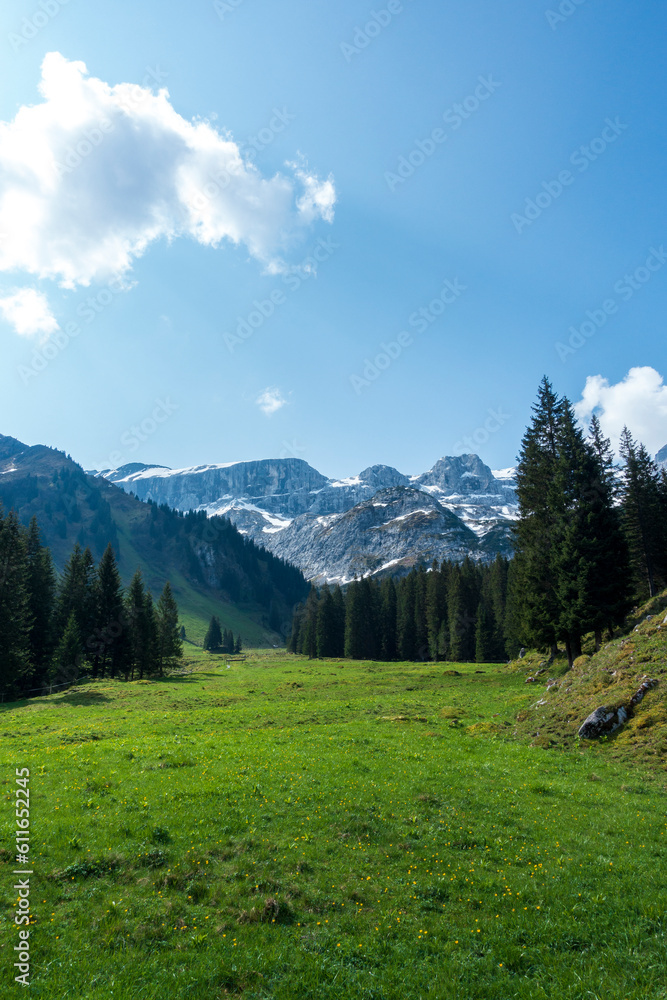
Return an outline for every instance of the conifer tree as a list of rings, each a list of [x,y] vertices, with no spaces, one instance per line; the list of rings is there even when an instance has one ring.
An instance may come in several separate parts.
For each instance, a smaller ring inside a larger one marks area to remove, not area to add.
[[[149,671],[155,650],[153,644],[156,639],[156,627],[153,602],[151,597],[144,587],[141,570],[137,569],[132,579],[125,598],[125,608],[129,629],[129,638],[130,654],[129,661],[125,665],[125,674],[133,677],[136,669],[142,678],[144,673]]]
[[[339,585],[336,585],[332,593],[335,617],[335,652],[334,657],[343,657],[344,653],[345,637],[345,602],[342,590]]]
[[[295,608],[293,614],[290,634],[287,641],[287,651],[295,654],[300,651],[301,636],[305,610],[303,603],[298,603]]]
[[[392,578],[388,577],[381,582],[380,589],[380,611],[379,615],[381,634],[381,659],[388,661],[397,659],[397,600],[396,587]]]
[[[444,658],[446,654],[446,639],[443,645],[441,633],[443,624],[447,614],[446,591],[446,575],[438,569],[437,563],[433,564],[432,571],[427,578],[426,601],[426,617],[428,642],[431,659],[437,661]]]
[[[449,643],[448,658],[455,663],[463,661],[466,641],[464,624],[465,616],[460,570],[459,566],[452,566],[449,574],[447,594],[448,626]]]
[[[28,587],[28,559],[25,532],[20,526],[16,515],[11,511],[4,518],[0,508],[0,689],[7,700],[17,695],[27,684],[31,670],[30,657],[30,631],[32,623]]]
[[[615,626],[622,624],[633,603],[631,576],[630,551],[623,529],[621,508],[617,501],[621,491],[610,440],[603,437],[598,419],[594,416],[590,425],[589,440],[593,453],[593,464],[581,501],[585,509],[584,526],[588,542],[587,562],[590,568],[588,576],[588,601],[591,612],[589,623],[595,635],[596,650],[600,648],[603,629],[608,629],[611,635]]]
[[[517,581],[518,563],[516,558],[510,561],[507,574],[507,590],[503,628],[504,644],[505,653],[509,659],[516,659],[521,648],[526,644],[522,629],[522,619],[520,603],[520,586]]]
[[[139,663],[140,679],[155,672],[159,664],[160,640],[158,617],[152,595],[148,589],[145,593],[144,618],[143,622],[144,632],[144,640],[142,648],[142,658]]]
[[[477,663],[485,663],[492,662],[494,657],[494,649],[493,630],[490,609],[488,605],[482,600],[478,606],[476,618],[477,618],[475,633],[475,659]]]
[[[105,676],[107,669],[111,677],[122,671],[123,661],[127,656],[128,637],[127,632],[127,624],[124,613],[123,590],[113,548],[109,542],[99,564],[94,584],[95,634],[95,642],[89,645],[88,652],[92,656],[93,666],[93,676],[100,675]]]
[[[26,539],[27,563],[27,586],[31,621],[30,632],[30,657],[32,669],[31,684],[37,687],[46,680],[54,647],[54,604],[56,580],[50,550],[41,544],[40,533],[36,518],[33,517],[30,522]]]
[[[365,621],[364,636],[364,659],[374,660],[378,658],[380,653],[380,643],[378,630],[379,604],[377,600],[378,592],[376,582],[367,577],[361,580],[360,584],[362,599],[363,616]]]
[[[312,659],[317,657],[317,618],[319,599],[316,587],[312,587],[306,600],[304,610],[304,619],[302,625],[300,637],[300,652]]]
[[[521,630],[526,641],[540,648],[556,646],[560,608],[556,591],[557,585],[553,565],[557,541],[558,511],[553,510],[548,501],[555,474],[558,457],[558,427],[562,411],[562,403],[557,397],[548,379],[544,377],[539,387],[537,403],[533,407],[533,419],[523,438],[516,476],[520,516],[515,528],[515,550],[516,568],[514,584],[517,589],[515,597],[521,610]]]
[[[83,550],[77,541],[65,567],[57,591],[55,610],[55,622],[56,630],[59,634],[63,633],[71,614],[74,613],[80,637],[85,649],[88,641],[94,636],[95,622],[95,599],[94,588],[95,570],[94,561],[89,548]]]
[[[656,594],[660,584],[665,582],[667,565],[665,517],[667,513],[664,503],[664,486],[656,464],[650,457],[643,444],[636,444],[626,426],[621,437],[620,451],[625,463],[623,471],[622,500],[623,525],[630,550],[632,564],[639,595],[652,597]]]
[[[414,607],[415,621],[415,652],[418,659],[423,661],[430,658],[430,654],[427,612],[427,575],[422,565],[415,575],[415,603]]]
[[[239,633],[236,638],[234,649],[234,653],[238,655],[242,652],[242,639]]]
[[[415,586],[415,573],[410,573],[402,582],[400,588],[397,592],[397,639],[398,655],[401,660],[415,660],[417,653],[415,614],[416,601]]]
[[[63,633],[55,649],[52,660],[49,675],[51,682],[55,684],[66,683],[74,683],[80,675],[80,669],[84,659],[84,651],[77,620],[76,612],[72,611],[67,622]]]
[[[203,646],[204,650],[215,652],[220,651],[222,646],[222,632],[220,622],[217,616],[213,615],[211,619],[205,637]]]
[[[333,596],[327,584],[322,587],[317,610],[316,627],[316,642],[317,656],[321,658],[337,656],[337,614]]]
[[[365,658],[366,644],[365,631],[366,625],[364,603],[364,597],[360,582],[355,579],[350,583],[346,595],[346,618],[344,652],[345,657],[353,659],[361,659]]]
[[[158,646],[159,650],[158,665],[159,672],[163,673],[164,669],[174,666],[183,656],[183,649],[178,620],[179,616],[178,608],[169,581],[167,581],[160,596],[157,609],[158,634],[159,638]]]

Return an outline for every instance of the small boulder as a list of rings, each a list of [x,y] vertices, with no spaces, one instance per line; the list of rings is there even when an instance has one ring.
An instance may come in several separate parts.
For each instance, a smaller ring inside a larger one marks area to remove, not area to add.
[[[520,650],[519,654],[519,658],[522,659],[525,657],[526,653],[525,647],[522,647]]]
[[[581,726],[578,734],[581,739],[594,739],[612,733],[621,727],[627,720],[628,714],[625,708],[622,706],[615,710],[604,707],[599,708],[589,715]]]

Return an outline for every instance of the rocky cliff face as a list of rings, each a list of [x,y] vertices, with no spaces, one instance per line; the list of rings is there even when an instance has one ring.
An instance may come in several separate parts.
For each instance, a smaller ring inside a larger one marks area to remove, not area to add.
[[[254,504],[261,503],[265,509],[293,516],[308,509],[310,492],[326,486],[329,481],[301,459],[280,459],[237,463],[225,465],[210,465],[177,470],[134,464],[99,474],[138,496],[141,500],[151,500],[181,510],[206,508],[222,499],[243,498]]]
[[[281,532],[268,536],[264,543],[268,548],[300,566],[307,578],[318,583],[329,581],[345,584],[355,576],[401,575],[415,566],[446,558],[459,561],[478,547],[477,537],[456,516],[427,494],[403,485],[381,490],[344,513],[315,516],[309,514],[297,518]]]
[[[205,466],[179,470],[133,464],[120,469],[93,474],[102,476],[143,499],[163,503],[180,510],[196,509],[228,517],[244,535],[298,566],[309,578],[339,580],[388,571],[400,574],[412,565],[444,558],[460,559],[468,554],[477,559],[492,559],[497,552],[511,553],[510,526],[517,512],[512,469],[495,473],[475,455],[442,458],[425,474],[409,478],[392,467],[376,465],[344,480],[327,479],[301,459],[287,459]]]
[[[418,477],[414,481],[419,485],[435,489],[444,494],[453,495],[464,495],[487,492],[494,483],[493,473],[481,460],[477,455],[466,455],[454,457],[444,457],[437,462],[430,471]]]

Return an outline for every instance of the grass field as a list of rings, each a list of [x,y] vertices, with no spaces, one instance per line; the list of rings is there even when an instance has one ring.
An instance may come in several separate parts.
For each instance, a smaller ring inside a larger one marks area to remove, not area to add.
[[[511,1000],[656,1000],[667,997],[665,813],[667,802],[664,763],[614,759],[608,747],[580,747],[574,739],[550,749],[528,745],[514,721],[537,697],[522,673],[494,665],[393,664],[314,661],[261,651],[227,669],[226,659],[196,651],[189,659],[190,674],[152,682],[102,682],[13,706],[0,706],[0,749],[7,806],[1,821],[2,996],[20,994],[14,977],[14,792],[15,768],[31,768],[31,997],[172,1000],[217,1000],[222,997],[369,1000]]]

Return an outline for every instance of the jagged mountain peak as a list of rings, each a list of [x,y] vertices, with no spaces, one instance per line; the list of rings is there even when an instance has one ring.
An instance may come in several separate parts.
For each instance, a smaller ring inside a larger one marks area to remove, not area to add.
[[[437,461],[432,469],[415,479],[416,483],[428,487],[436,487],[453,494],[462,494],[477,493],[486,491],[495,484],[495,478],[492,471],[477,455],[470,454],[458,456],[446,456]]]
[[[396,485],[406,486],[410,484],[409,478],[401,473],[395,468],[380,464],[368,467],[359,474],[360,481],[368,485],[379,489]]]

